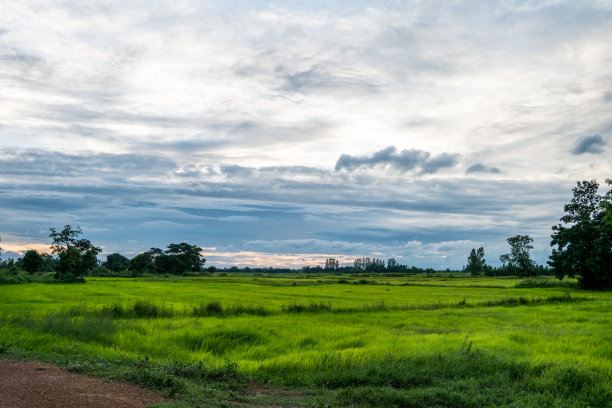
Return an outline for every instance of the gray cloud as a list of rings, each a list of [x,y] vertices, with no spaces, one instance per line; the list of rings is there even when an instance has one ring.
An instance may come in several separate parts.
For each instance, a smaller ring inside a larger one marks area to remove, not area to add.
[[[597,134],[592,136],[585,137],[580,139],[572,150],[572,154],[577,155],[588,153],[598,154],[603,152],[603,149],[606,144],[605,140],[602,136]]]
[[[249,176],[253,173],[254,169],[252,168],[236,165],[223,165],[219,167],[223,174],[232,177],[240,177],[244,178]]]
[[[9,175],[22,175],[50,177],[89,177],[98,178],[115,174],[123,179],[137,175],[144,175],[148,176],[166,174],[177,167],[176,163],[172,160],[161,157],[147,155],[131,154],[90,153],[76,154],[67,154],[59,152],[36,150],[24,150],[2,149],[0,153],[0,174]]]
[[[497,167],[493,167],[487,166],[481,163],[477,163],[472,165],[466,169],[466,174],[477,173],[481,173],[500,174],[501,172]]]
[[[335,89],[343,93],[352,92],[365,92],[367,93],[376,92],[378,88],[376,84],[364,78],[360,78],[354,75],[340,72],[332,73],[321,65],[310,66],[307,70],[293,70],[281,65],[276,68],[277,75],[280,75],[284,83],[282,89],[291,92],[306,92],[319,89]]]
[[[576,135],[609,135],[611,94],[609,64],[612,9],[601,2],[517,2],[460,0],[442,7],[432,2],[290,1],[277,8],[265,2],[188,1],[184,3],[161,2],[151,9],[124,2],[52,2],[42,8],[27,2],[5,2],[7,13],[0,13],[0,99],[2,147],[14,146],[14,151],[0,149],[0,217],[6,230],[22,237],[37,237],[30,232],[75,222],[91,228],[93,241],[125,252],[131,239],[142,249],[181,240],[226,248],[265,250],[269,240],[269,251],[369,251],[395,253],[408,242],[458,242],[418,251],[416,265],[462,265],[475,242],[499,243],[507,253],[505,237],[519,233],[543,237],[539,262],[545,262],[551,225],[557,223],[573,179],[600,178],[610,171],[605,155],[567,163],[558,149],[575,150],[574,154],[605,151],[604,137],[567,144]],[[475,181],[454,172],[452,179],[405,177],[409,174],[432,175],[458,164],[457,152],[478,144],[480,154],[465,173],[501,174],[487,162],[511,172],[512,180],[504,175]],[[406,141],[406,125],[419,140],[422,150],[396,150]],[[357,139],[366,156],[343,154],[352,141]],[[567,54],[566,49],[588,49],[597,44],[597,52]],[[434,146],[443,146],[449,153],[433,155]],[[274,206],[292,206],[292,210],[269,210]],[[55,25],[36,24],[52,17]],[[376,168],[392,171],[353,171]]]
[[[335,171],[344,170],[352,171],[362,167],[369,168],[373,168],[379,166],[388,167],[405,172],[420,168],[420,174],[431,174],[436,172],[443,168],[453,167],[457,163],[459,155],[443,153],[437,156],[431,157],[431,153],[419,150],[403,150],[398,153],[395,146],[389,146],[369,156],[351,156],[346,154],[342,154],[335,164]]]

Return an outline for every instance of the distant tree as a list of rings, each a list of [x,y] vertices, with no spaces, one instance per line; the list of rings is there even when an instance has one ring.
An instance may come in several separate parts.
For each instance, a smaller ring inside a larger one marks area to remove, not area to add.
[[[534,240],[528,235],[518,235],[506,239],[511,249],[511,253],[500,256],[500,261],[509,269],[515,271],[518,276],[535,276],[536,271],[535,264],[531,258],[529,251],[534,248],[531,244]]]
[[[41,270],[45,262],[45,258],[35,250],[28,250],[21,259],[20,266],[29,273],[32,274]]]
[[[147,251],[137,255],[129,261],[128,266],[128,270],[134,275],[151,274],[156,273],[155,263],[154,262],[151,253]]]
[[[553,248],[549,263],[557,277],[561,279],[566,275],[572,277],[578,276],[580,287],[587,289],[603,289],[612,288],[612,189],[603,195],[598,194],[599,185],[595,180],[578,182],[573,191],[573,197],[568,205],[564,206],[565,215],[559,220],[563,223],[552,227],[553,231],[551,244]],[[606,179],[606,184],[612,187],[612,179]]]
[[[339,263],[336,259],[332,258],[327,258],[325,264],[325,268],[323,268],[327,271],[334,271],[338,269],[339,269]]]
[[[171,244],[167,246],[168,249],[164,251],[159,248],[152,248],[148,251],[138,255],[129,261],[129,269],[133,274],[152,273],[181,275],[184,274],[201,272],[206,261],[201,255],[202,248],[197,246],[184,243],[178,244]]]
[[[182,270],[178,273],[185,273],[189,272],[194,273],[201,272],[206,260],[201,256],[202,248],[200,247],[183,242],[179,244],[169,244],[164,254],[170,257],[177,257],[175,262]]]
[[[366,269],[367,270],[371,272],[385,272],[386,269],[384,260],[380,259],[374,258],[367,264]]]
[[[391,272],[395,272],[399,267],[398,263],[397,262],[394,258],[389,258],[387,261],[387,271]]]
[[[485,273],[486,269],[486,262],[484,258],[484,248],[480,246],[477,250],[473,248],[468,258],[467,264],[465,270],[473,276],[479,276]]]
[[[107,255],[106,260],[102,265],[111,271],[115,272],[119,272],[128,268],[129,262],[128,258],[118,253],[114,253]]]
[[[78,239],[82,232],[78,225],[75,229],[70,225],[65,225],[63,229],[59,232],[54,228],[50,228],[50,237],[54,240],[51,248],[53,253],[58,255],[57,272],[56,278],[64,280],[69,280],[86,274],[92,270],[97,264],[97,255],[101,252],[101,248],[94,246],[88,239]]]

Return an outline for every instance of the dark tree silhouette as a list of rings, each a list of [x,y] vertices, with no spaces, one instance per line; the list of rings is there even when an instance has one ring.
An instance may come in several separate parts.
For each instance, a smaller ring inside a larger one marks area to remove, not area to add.
[[[482,275],[485,271],[486,267],[486,263],[484,257],[484,249],[485,248],[481,247],[477,249],[472,249],[470,254],[468,257],[468,261],[465,270],[473,276],[478,276]]]
[[[21,267],[27,271],[28,273],[32,274],[39,271],[43,266],[45,262],[44,257],[35,250],[27,250],[21,260]]]
[[[88,273],[98,264],[97,255],[101,252],[101,248],[94,246],[88,239],[78,239],[82,232],[79,226],[73,229],[72,225],[65,225],[63,229],[59,232],[54,228],[50,228],[50,237],[54,240],[51,248],[53,253],[58,255],[57,271],[56,278],[63,280],[72,280]]]
[[[612,188],[604,195],[598,195],[599,184],[595,180],[578,182],[573,191],[573,197],[570,202],[564,206],[565,215],[559,220],[563,223],[552,227],[553,231],[551,245],[553,249],[548,263],[553,269],[556,276],[561,279],[565,276],[573,277],[578,276],[580,286],[586,289],[601,289],[612,288]],[[606,184],[612,187],[612,179],[606,179]]]
[[[536,272],[535,264],[531,258],[529,251],[534,248],[531,244],[534,240],[528,235],[518,235],[506,239],[511,249],[511,253],[500,256],[500,260],[504,265],[506,267],[512,270],[515,270],[517,275],[522,276],[534,276]]]
[[[114,272],[119,272],[128,268],[129,262],[128,258],[118,253],[113,253],[106,256],[106,261],[101,265]]]

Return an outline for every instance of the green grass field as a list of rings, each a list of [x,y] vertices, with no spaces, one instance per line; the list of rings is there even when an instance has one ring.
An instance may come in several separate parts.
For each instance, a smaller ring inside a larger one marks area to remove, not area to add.
[[[445,276],[368,276],[232,275],[196,278],[127,279],[89,278],[85,284],[29,284],[0,286],[0,349],[6,356],[47,359],[81,371],[107,376],[122,363],[142,374],[124,374],[124,379],[181,395],[173,406],[279,406],[550,407],[612,407],[612,294],[608,292],[588,292],[568,287],[516,288],[522,279]],[[252,394],[253,384],[266,384],[279,392]],[[203,380],[216,384],[214,388],[196,389]]]

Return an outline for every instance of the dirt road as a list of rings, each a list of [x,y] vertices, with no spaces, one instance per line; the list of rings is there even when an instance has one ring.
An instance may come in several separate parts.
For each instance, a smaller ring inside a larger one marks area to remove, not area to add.
[[[144,408],[150,404],[165,400],[151,391],[131,385],[105,382],[103,380],[69,372],[45,363],[33,362],[19,362],[0,359],[0,408],[38,408],[42,407],[83,408]]]

